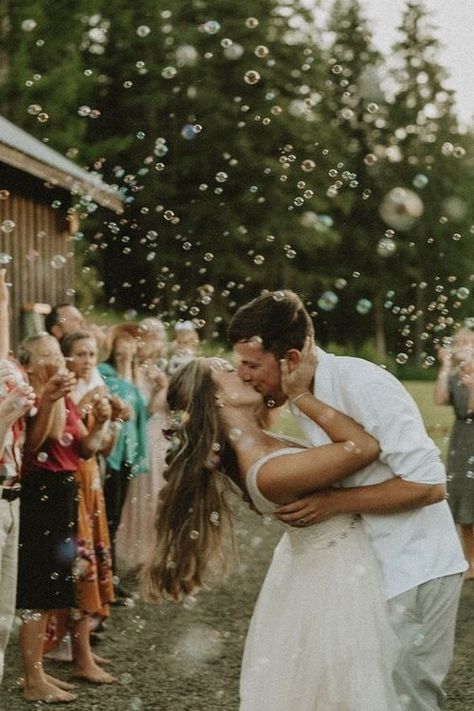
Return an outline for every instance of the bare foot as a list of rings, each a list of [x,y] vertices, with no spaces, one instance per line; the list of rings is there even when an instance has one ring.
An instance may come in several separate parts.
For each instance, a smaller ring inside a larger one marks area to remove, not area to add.
[[[102,657],[94,653],[92,653],[93,660],[96,664],[100,665],[111,664],[111,660]]]
[[[76,688],[75,685],[62,680],[52,676],[48,674],[45,674],[47,681],[52,684],[63,690],[69,691],[75,688]]]
[[[72,677],[96,684],[110,684],[115,683],[117,679],[102,669],[95,663],[91,663],[86,666],[82,667],[77,666],[72,673]]]
[[[24,687],[24,698],[28,701],[38,701],[48,703],[68,703],[76,699],[78,695],[72,694],[45,680]]]
[[[44,676],[46,681],[50,684],[59,688],[60,689],[68,691],[75,689],[75,685],[64,681],[45,673]],[[25,683],[24,678],[19,678],[17,681],[18,686],[25,687]]]
[[[470,581],[474,580],[474,568],[470,567],[469,567],[467,571],[464,574],[464,580],[470,580]]]

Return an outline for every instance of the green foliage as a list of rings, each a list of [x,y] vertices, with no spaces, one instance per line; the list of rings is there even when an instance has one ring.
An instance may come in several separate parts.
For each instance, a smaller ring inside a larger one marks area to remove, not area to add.
[[[206,339],[224,339],[226,322],[238,306],[264,289],[292,288],[301,293],[316,322],[319,341],[345,347],[393,370],[394,353],[404,352],[421,364],[443,336],[474,309],[472,232],[472,134],[459,134],[451,94],[444,86],[444,69],[438,64],[436,35],[427,23],[422,2],[409,2],[402,22],[400,43],[393,49],[395,94],[385,95],[382,80],[387,72],[386,61],[373,47],[370,27],[357,0],[335,0],[325,28],[317,27],[307,2],[219,0],[133,0],[78,0],[72,4],[66,0],[6,0],[0,7],[0,110],[6,117],[119,187],[126,197],[125,213],[119,217],[93,210],[95,206],[79,200],[85,238],[77,243],[81,258],[78,289],[83,304],[99,300],[97,282],[103,281],[103,303],[116,309],[161,314],[168,319],[193,318]],[[392,187],[410,191],[388,218],[381,207]],[[397,210],[406,218],[419,198],[425,211],[398,228]],[[383,239],[395,248],[384,252]]]

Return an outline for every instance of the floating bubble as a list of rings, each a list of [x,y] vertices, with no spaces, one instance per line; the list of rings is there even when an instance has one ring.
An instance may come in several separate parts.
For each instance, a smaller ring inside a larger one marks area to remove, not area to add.
[[[151,31],[150,27],[146,25],[141,25],[137,27],[136,33],[139,37],[143,38],[149,35]]]
[[[13,231],[16,225],[14,221],[9,219],[6,220],[5,220],[0,224],[0,228],[3,233],[7,234]]]
[[[260,266],[260,265],[264,264],[265,260],[265,257],[262,255],[256,255],[253,260],[255,264]]]
[[[405,364],[408,360],[408,355],[405,353],[401,352],[399,353],[398,353],[395,359],[397,363],[401,365]]]
[[[262,58],[268,56],[269,52],[269,48],[263,45],[259,45],[255,48],[254,52],[257,57]]]
[[[182,45],[177,48],[176,53],[176,59],[179,66],[192,66],[197,62],[198,58],[198,52],[194,46],[190,45]]]
[[[6,200],[9,198],[10,194],[8,190],[4,189],[0,190],[0,200]]]
[[[244,51],[243,46],[237,43],[233,43],[232,45],[225,48],[223,53],[226,59],[231,60],[238,60],[243,55]]]
[[[47,462],[48,458],[48,454],[45,452],[39,452],[37,456],[37,461],[41,463],[43,463]]]
[[[429,179],[426,175],[422,174],[417,174],[413,179],[412,183],[414,187],[418,189],[422,189],[425,188],[429,181]]]
[[[64,267],[67,261],[65,257],[63,255],[57,254],[52,257],[50,261],[50,265],[55,269],[60,269]]]
[[[218,526],[220,525],[220,517],[219,512],[215,511],[212,511],[209,517],[210,521],[213,525]]]
[[[318,300],[317,304],[320,309],[324,311],[329,311],[333,310],[339,301],[339,297],[332,291],[329,290],[324,292]]]
[[[214,20],[210,20],[206,22],[205,22],[201,27],[204,32],[212,35],[218,33],[221,28],[221,24],[218,21]]]
[[[90,115],[91,113],[91,109],[89,106],[85,105],[81,105],[78,109],[77,111],[78,115],[82,117],[86,117]]]
[[[253,17],[249,17],[245,20],[245,24],[247,28],[254,29],[259,26],[259,21],[257,18]]]
[[[255,85],[259,82],[261,77],[258,71],[254,70],[248,70],[244,75],[244,80],[247,84],[251,85]]]
[[[45,123],[49,120],[49,116],[47,113],[43,112],[42,112],[37,115],[37,120],[41,123]]]
[[[227,173],[223,171],[220,171],[216,174],[215,179],[216,181],[220,183],[224,183],[228,178],[228,174]]]
[[[309,172],[313,171],[316,167],[316,163],[312,160],[310,159],[306,159],[301,163],[301,167],[304,172]]]
[[[377,156],[373,153],[368,153],[364,158],[364,163],[369,166],[374,165],[376,164],[378,160]]]
[[[181,136],[186,140],[192,140],[196,136],[198,132],[195,130],[195,126],[191,124],[185,124],[181,130]]]
[[[175,67],[171,66],[167,66],[162,70],[161,75],[162,77],[166,79],[170,79],[174,78],[177,74],[177,70]]]
[[[466,287],[460,287],[457,291],[456,293],[458,298],[464,300],[468,298],[470,294],[470,290]]]
[[[338,75],[342,73],[343,71],[343,67],[339,64],[333,64],[331,68],[331,72],[336,75]]]
[[[120,684],[125,685],[129,685],[133,680],[133,676],[132,674],[128,672],[124,672],[119,676],[119,680]]]
[[[396,249],[396,244],[393,239],[388,238],[384,237],[379,240],[377,247],[377,254],[382,257],[386,257],[390,256],[395,253]]]
[[[70,446],[74,440],[74,438],[72,434],[68,432],[65,432],[59,440],[61,445],[65,447]]]
[[[367,105],[367,111],[370,113],[376,113],[378,110],[379,112],[379,106],[377,103],[373,102],[372,102]]]
[[[42,107],[38,104],[30,104],[27,108],[27,113],[31,115],[37,115],[42,111]]]
[[[346,287],[347,286],[347,282],[346,279],[342,278],[338,278],[335,282],[335,287],[340,290]]]
[[[176,643],[174,650],[174,655],[189,663],[197,663],[209,661],[218,658],[222,651],[222,636],[220,632],[205,624],[197,624],[189,627],[186,631],[181,634]]]
[[[409,230],[423,213],[424,209],[423,203],[416,193],[401,187],[397,187],[388,192],[383,199],[379,209],[380,215],[385,222],[392,227],[398,230],[404,231]]]
[[[366,314],[371,310],[372,306],[372,302],[366,298],[362,298],[357,302],[356,307],[356,311],[360,314],[364,315]]]
[[[24,19],[21,24],[21,28],[23,31],[30,32],[34,30],[37,26],[37,22],[33,19]]]

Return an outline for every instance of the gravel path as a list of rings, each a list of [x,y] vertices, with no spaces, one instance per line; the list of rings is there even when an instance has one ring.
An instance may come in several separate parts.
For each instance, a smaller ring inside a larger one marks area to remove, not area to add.
[[[113,661],[113,672],[120,682],[107,687],[95,687],[82,683],[78,684],[79,699],[66,707],[80,711],[238,711],[238,677],[244,639],[252,608],[275,542],[279,535],[277,525],[263,526],[254,514],[241,507],[239,515],[239,536],[242,551],[240,569],[225,586],[201,593],[194,604],[150,606],[138,601],[134,608],[115,608],[103,640],[96,650]],[[465,584],[460,608],[455,659],[447,684],[448,700],[446,711],[468,711],[474,708],[474,686],[472,682],[474,655],[474,582]],[[0,711],[19,711],[42,708],[46,705],[24,702],[17,681],[21,673],[17,640],[15,633],[7,653],[5,681],[0,694]],[[47,664],[52,672],[66,679],[71,665],[52,661]],[[67,705],[56,705],[59,710]]]

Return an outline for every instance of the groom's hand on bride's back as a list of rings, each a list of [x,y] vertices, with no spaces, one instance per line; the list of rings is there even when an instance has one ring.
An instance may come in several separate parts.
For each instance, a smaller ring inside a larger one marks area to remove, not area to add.
[[[329,488],[313,493],[304,496],[290,503],[278,507],[275,512],[275,516],[284,523],[300,528],[306,526],[321,522],[340,512],[338,509],[338,490]]]

